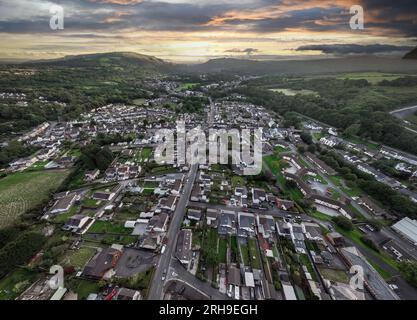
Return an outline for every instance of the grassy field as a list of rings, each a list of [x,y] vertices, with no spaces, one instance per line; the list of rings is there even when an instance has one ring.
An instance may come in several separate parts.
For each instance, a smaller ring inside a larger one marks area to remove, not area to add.
[[[103,221],[97,221],[89,228],[88,233],[105,233],[124,234],[130,234],[131,230],[127,229],[121,224]]]
[[[273,89],[269,89],[269,90],[277,93],[281,93],[287,96],[294,96],[298,94],[305,95],[318,95],[318,93],[311,90],[297,90],[280,88],[277,88]]]
[[[345,283],[349,283],[349,277],[345,271],[327,268],[320,268],[319,270],[321,275],[326,279],[337,282]]]
[[[32,209],[41,204],[49,198],[50,194],[56,190],[62,183],[68,174],[68,171],[36,171],[30,172],[15,173],[0,180],[0,228],[11,224],[22,214],[31,209]]]
[[[337,78],[340,79],[344,79],[357,80],[362,79],[366,80],[372,84],[376,84],[383,80],[387,80],[389,81],[394,80],[399,78],[404,75],[398,74],[385,73],[377,72],[361,72],[357,73],[346,73],[338,76]]]
[[[218,246],[219,261],[222,263],[226,263],[227,255],[227,240],[225,239],[219,239],[219,248]]]
[[[83,268],[86,263],[95,255],[96,251],[95,249],[91,248],[84,247],[77,250],[68,252],[61,263],[62,264],[66,266],[73,266],[77,269],[79,269]]]
[[[248,241],[248,247],[250,258],[252,268],[257,269],[261,269],[261,260],[257,246],[257,240],[252,238],[251,237]]]

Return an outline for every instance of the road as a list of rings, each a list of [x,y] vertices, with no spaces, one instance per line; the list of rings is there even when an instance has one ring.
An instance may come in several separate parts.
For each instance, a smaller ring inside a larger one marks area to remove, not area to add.
[[[406,107],[399,109],[391,111],[390,114],[400,119],[403,119],[408,116],[412,114],[416,111],[417,111],[417,105],[414,106]]]
[[[169,272],[167,276],[167,281],[177,280],[185,283],[206,295],[208,298],[216,300],[225,300],[230,299],[226,295],[222,294],[219,290],[211,286],[210,282],[204,282],[200,280],[193,275],[184,268],[178,260],[173,258]],[[173,277],[173,272],[175,273]]]
[[[163,292],[166,281],[161,280],[164,274],[164,271],[169,269],[172,259],[176,259],[172,256],[175,252],[175,247],[177,242],[177,238],[186,210],[194,182],[196,178],[198,168],[198,164],[193,164],[188,175],[188,180],[185,185],[183,194],[181,195],[175,211],[171,217],[171,219],[167,234],[167,238],[168,240],[164,254],[161,255],[156,269],[154,275],[149,292],[148,297],[149,300],[163,300]]]

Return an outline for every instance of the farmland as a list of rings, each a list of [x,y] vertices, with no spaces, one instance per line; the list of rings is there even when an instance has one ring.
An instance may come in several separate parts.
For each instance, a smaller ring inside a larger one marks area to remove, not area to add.
[[[19,216],[41,204],[49,198],[50,194],[58,188],[64,180],[68,174],[68,171],[35,171],[31,172],[16,173],[8,176],[0,180],[0,206],[2,209],[0,213],[0,228],[9,225],[15,221]]]

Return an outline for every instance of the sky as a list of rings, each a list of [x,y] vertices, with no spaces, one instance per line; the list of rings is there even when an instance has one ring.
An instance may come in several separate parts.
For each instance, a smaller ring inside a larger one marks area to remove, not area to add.
[[[0,0],[0,60],[23,60],[57,58],[68,55],[120,51],[135,52],[155,56],[169,61],[195,63],[214,58],[228,57],[258,59],[307,59],[328,56],[335,57],[343,55],[367,54],[388,55],[401,55],[417,45],[417,0],[221,0],[35,0]],[[58,4],[64,8],[64,30],[54,30],[50,29],[50,7]],[[351,17],[350,10],[351,5],[361,5],[364,10],[364,30],[351,30],[349,23]]]

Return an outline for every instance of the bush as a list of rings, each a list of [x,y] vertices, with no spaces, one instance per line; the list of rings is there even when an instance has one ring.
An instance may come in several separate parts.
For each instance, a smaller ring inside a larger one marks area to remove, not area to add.
[[[380,251],[377,245],[373,240],[366,236],[361,236],[361,241],[367,246],[377,252],[381,252]]]
[[[14,268],[19,265],[25,263],[31,258],[41,249],[45,242],[46,238],[42,235],[34,232],[29,232],[31,233],[26,233],[18,237],[13,241],[6,244],[0,251],[0,277],[4,276]]]
[[[403,261],[399,263],[399,269],[405,280],[411,285],[417,288],[417,262],[413,261]]]
[[[342,216],[337,216],[332,218],[333,222],[342,229],[346,231],[352,231],[353,229],[353,225],[351,221],[347,218]]]

